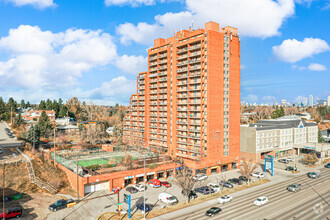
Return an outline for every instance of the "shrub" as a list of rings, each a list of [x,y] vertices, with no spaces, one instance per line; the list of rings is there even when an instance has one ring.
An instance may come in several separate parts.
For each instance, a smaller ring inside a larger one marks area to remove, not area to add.
[[[99,169],[101,166],[96,164],[95,165],[91,165],[86,167],[86,169],[90,169],[95,170]]]

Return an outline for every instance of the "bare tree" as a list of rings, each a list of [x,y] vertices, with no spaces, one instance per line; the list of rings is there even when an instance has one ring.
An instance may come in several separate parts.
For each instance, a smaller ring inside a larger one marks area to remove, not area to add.
[[[121,162],[120,163],[124,166],[130,169],[132,169],[134,166],[136,161],[135,161],[131,155],[126,153],[124,157],[121,158]]]
[[[176,177],[175,178],[173,182],[181,189],[183,194],[187,199],[187,203],[191,202],[190,201],[190,192],[201,186],[204,183],[201,181],[197,181],[193,179],[192,171],[187,168],[186,166],[182,166],[182,169],[177,171]]]
[[[257,168],[257,164],[253,163],[253,160],[251,159],[248,161],[247,161],[243,159],[242,158],[243,162],[240,166],[240,168],[239,172],[240,172],[242,176],[246,177],[248,181],[248,185],[249,185],[251,177],[251,173],[253,173]]]
[[[311,166],[317,163],[319,160],[317,157],[318,156],[314,153],[315,154],[305,154],[302,160],[303,162],[309,166]]]
[[[101,126],[95,125],[97,126],[90,126],[85,129],[84,128],[81,132],[81,139],[87,141],[91,144],[94,145],[99,144],[103,142],[106,136],[106,135]]]
[[[224,183],[228,182],[228,179],[226,175],[222,173],[220,173],[220,176],[216,178],[217,182],[218,182],[221,189],[221,191],[220,194],[224,188]]]

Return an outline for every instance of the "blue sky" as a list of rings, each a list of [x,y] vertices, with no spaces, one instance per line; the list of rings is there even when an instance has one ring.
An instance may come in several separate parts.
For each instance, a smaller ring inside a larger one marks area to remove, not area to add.
[[[169,0],[0,0],[0,95],[6,100],[11,96],[19,100],[23,98],[34,103],[47,98],[56,99],[61,98],[66,99],[76,96],[80,99],[98,104],[112,105],[116,103],[127,104],[131,94],[136,91],[136,77],[138,73],[147,69],[147,56],[146,49],[152,46],[154,39],[160,37],[168,38],[173,34],[174,30],[187,29],[194,23],[194,27],[203,27],[206,21],[216,21],[222,26],[230,25],[238,28],[241,40],[241,99],[247,102],[272,103],[274,98],[279,102],[282,98],[292,102],[299,101],[311,94],[320,99],[325,99],[330,93],[330,36],[330,1],[324,0]]]

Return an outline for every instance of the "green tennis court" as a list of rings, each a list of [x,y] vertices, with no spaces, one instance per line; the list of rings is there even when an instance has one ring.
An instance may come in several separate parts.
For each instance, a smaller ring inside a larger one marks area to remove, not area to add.
[[[78,162],[79,166],[87,167],[88,166],[92,165],[96,165],[107,164],[108,163],[108,159],[102,158],[96,158],[98,159],[93,159],[83,160]]]

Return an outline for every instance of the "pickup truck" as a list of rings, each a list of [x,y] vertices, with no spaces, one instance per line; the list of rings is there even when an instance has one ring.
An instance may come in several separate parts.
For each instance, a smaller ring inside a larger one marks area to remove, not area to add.
[[[49,210],[52,211],[56,212],[57,211],[61,209],[63,209],[69,207],[76,205],[76,202],[74,200],[70,199],[66,200],[62,199],[54,203],[49,206]]]

